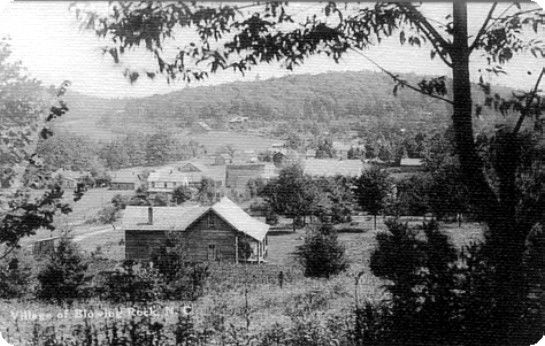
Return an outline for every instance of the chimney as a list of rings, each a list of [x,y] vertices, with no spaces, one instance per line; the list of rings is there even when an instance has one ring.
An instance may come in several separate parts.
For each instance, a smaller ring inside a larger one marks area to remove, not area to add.
[[[149,206],[151,207],[148,207],[148,224],[152,225],[153,223],[153,207]]]

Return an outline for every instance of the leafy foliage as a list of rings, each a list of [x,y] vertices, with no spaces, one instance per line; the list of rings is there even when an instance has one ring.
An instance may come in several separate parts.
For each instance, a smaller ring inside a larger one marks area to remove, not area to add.
[[[90,171],[95,177],[100,175],[104,168],[115,169],[137,166],[158,165],[173,161],[188,159],[204,152],[203,147],[194,142],[183,143],[171,133],[160,131],[152,135],[130,134],[123,137],[117,138],[105,143],[96,143],[86,136],[77,135],[66,132],[59,132],[54,136],[41,141],[37,145],[37,151],[47,168],[54,170],[61,168],[79,171]]]
[[[25,72],[20,63],[10,63],[11,50],[7,39],[1,39],[0,44],[0,101],[0,139],[0,154],[2,158],[0,164],[0,187],[7,188],[13,187],[20,188],[22,175],[28,165],[29,160],[34,153],[36,142],[40,135],[41,127],[45,122],[47,108],[51,99],[46,89],[36,80],[31,79],[25,76]],[[0,202],[5,203],[2,198]]]
[[[251,257],[252,253],[253,255],[253,250],[250,244],[247,240],[241,238],[238,242],[238,254],[241,260],[246,260]]]
[[[385,285],[392,296],[391,305],[391,337],[394,344],[405,342],[426,344],[446,344],[460,337],[460,322],[463,312],[459,307],[459,282],[455,277],[461,273],[457,272],[455,264],[458,259],[458,254],[445,235],[438,231],[438,225],[433,222],[424,225],[421,230],[411,228],[394,220],[387,221],[388,233],[378,233],[377,238],[378,246],[371,258],[371,269],[375,275],[390,280],[391,284]]]
[[[338,241],[336,232],[331,226],[323,225],[320,229],[311,230],[306,234],[304,244],[298,247],[296,254],[304,268],[305,272],[305,276],[312,277],[324,277],[328,278],[341,272],[348,268],[348,262],[345,256],[345,249]]]
[[[210,205],[214,203],[217,199],[218,191],[216,187],[216,184],[214,180],[210,178],[203,177],[197,191],[195,198],[200,204],[205,205]]]
[[[30,198],[29,194],[21,192],[17,193],[14,199],[10,200],[8,204],[9,210],[3,214],[0,220],[0,244],[5,245],[5,251],[1,258],[14,249],[19,247],[19,241],[24,237],[35,234],[36,230],[42,227],[51,230],[55,229],[52,223],[55,214],[59,211],[66,214],[70,212],[71,208],[65,203],[61,201],[63,192],[59,186],[54,186],[42,196],[33,201]]]
[[[87,137],[75,135],[63,132],[58,132],[53,136],[39,142],[37,146],[37,153],[43,160],[45,165],[51,170],[56,170],[60,168],[76,171],[84,171],[99,170],[103,169],[96,152],[96,145]]]
[[[119,211],[116,207],[112,205],[108,205],[100,210],[97,215],[97,221],[103,224],[114,224],[115,220],[116,222],[120,216]]]
[[[289,13],[289,5],[277,3],[253,4],[247,8],[256,8],[245,13],[236,5],[222,5],[213,7],[142,2],[134,4],[113,4],[112,14],[102,17],[87,12],[83,23],[98,35],[110,38],[114,44],[108,50],[116,62],[125,51],[142,43],[157,59],[158,71],[148,72],[149,78],[161,72],[170,80],[179,76],[186,81],[205,78],[208,73],[230,68],[244,73],[257,64],[279,62],[291,70],[312,55],[324,54],[337,62],[349,52],[355,52],[389,76],[394,82],[394,95],[401,88],[407,88],[451,105],[455,146],[472,210],[478,220],[485,222],[489,229],[483,253],[494,272],[493,279],[496,289],[491,292],[496,302],[490,317],[490,329],[496,332],[495,340],[508,344],[515,343],[515,326],[519,323],[525,292],[522,266],[527,236],[543,214],[542,193],[520,193],[519,180],[530,175],[535,182],[536,174],[530,174],[520,159],[523,152],[521,128],[531,120],[535,134],[542,131],[541,115],[543,107],[538,91],[545,69],[541,72],[533,89],[507,100],[491,92],[488,83],[480,82],[486,98],[484,106],[492,108],[504,115],[518,114],[515,126],[504,126],[494,135],[489,166],[481,159],[474,140],[473,115],[478,115],[484,107],[472,98],[470,78],[470,56],[475,52],[481,53],[488,62],[482,72],[493,74],[503,73],[502,65],[512,60],[516,54],[528,52],[536,56],[543,56],[544,42],[538,37],[545,23],[543,10],[534,6],[524,7],[516,2],[498,15],[496,2],[492,5],[479,30],[470,43],[466,1],[453,1],[452,11],[439,26],[432,24],[418,5],[404,2],[393,3],[381,2],[366,6],[358,4],[342,8],[333,3],[323,4],[323,15],[311,14],[300,20]],[[414,84],[387,70],[361,52],[366,47],[398,34],[400,43],[430,48],[430,59],[438,57],[453,71],[452,95],[449,95],[444,77],[437,77]],[[186,28],[196,29],[198,41],[181,48],[170,63],[162,57],[162,45],[176,30]],[[378,155],[383,161],[391,160],[392,152],[383,147]],[[531,215],[520,211],[519,206],[526,203],[536,213]],[[126,74],[132,83],[139,77],[138,72],[128,70]],[[369,209],[379,210],[383,207],[378,202]],[[197,64],[209,67],[205,70],[197,70]],[[419,311],[411,307],[412,316],[417,316]],[[534,159],[533,163],[540,163],[542,159]]]
[[[38,273],[37,278],[39,282],[38,297],[42,299],[61,301],[67,299],[74,299],[78,297],[81,287],[84,283],[85,275],[85,271],[88,265],[75,244],[68,237],[63,236],[60,241],[57,248],[51,253],[48,261],[45,267]]]
[[[19,298],[24,296],[24,295],[32,290],[32,275],[31,266],[32,262],[28,261],[22,256],[11,256],[2,261],[2,266],[0,270],[0,297],[4,299]]]
[[[401,93],[395,98],[391,93],[391,84],[387,77],[373,72],[329,72],[316,75],[297,75],[256,82],[236,82],[224,85],[189,88],[167,94],[124,100],[95,99],[84,95],[69,93],[66,98],[68,102],[78,103],[78,107],[71,110],[70,116],[71,122],[61,120],[57,121],[62,129],[78,131],[72,125],[97,117],[97,107],[105,107],[95,124],[89,124],[90,131],[97,132],[111,131],[120,135],[119,139],[104,144],[113,154],[100,153],[101,158],[107,161],[107,165],[115,169],[121,167],[115,162],[127,162],[127,156],[141,156],[149,136],[135,134],[144,129],[165,132],[189,128],[198,121],[204,121],[215,129],[221,129],[211,124],[229,124],[229,120],[236,116],[248,117],[248,128],[264,128],[271,136],[286,139],[288,146],[295,146],[297,151],[302,149],[303,134],[319,140],[327,130],[332,134],[342,133],[350,129],[365,131],[363,138],[369,138],[369,143],[377,145],[376,137],[380,135],[389,136],[393,127],[397,130],[417,131],[422,129],[421,123],[426,122],[426,129],[444,128],[448,121],[449,109],[437,100],[429,100],[422,96],[409,93]],[[417,81],[424,76],[403,75],[409,81]],[[198,150],[198,145],[192,146],[186,141],[188,155],[192,147]],[[146,159],[139,158],[133,165],[142,165]],[[184,147],[181,143],[177,148],[181,151]],[[489,111],[483,110],[483,116],[488,115]]]
[[[203,294],[204,285],[209,275],[208,267],[197,263],[190,263],[186,255],[186,248],[181,240],[174,236],[168,239],[167,243],[156,250],[152,255],[152,261],[159,274],[162,276],[164,282],[157,286],[164,298],[178,300],[180,299],[193,300]]]
[[[323,219],[328,218],[328,222],[335,224],[349,222],[351,221],[351,217],[354,206],[354,197],[352,189],[353,181],[349,178],[341,176],[328,178],[324,177],[313,179],[314,183],[324,196],[318,205],[316,214]]]
[[[264,188],[262,192],[262,196],[269,204],[275,213],[285,215],[294,219],[293,225],[294,231],[297,226],[304,226],[303,218],[314,213],[319,201],[323,196],[315,185],[310,177],[304,175],[302,167],[297,164],[283,168],[280,172],[278,178],[268,183]]]
[[[372,167],[371,169],[364,171],[360,177],[355,180],[355,195],[360,206],[375,216],[375,228],[376,226],[376,215],[382,211],[386,205],[386,201],[391,189],[391,184],[387,172],[377,167]]]
[[[136,264],[132,261],[128,260],[123,262],[122,268],[106,275],[103,281],[98,288],[101,292],[102,298],[115,302],[128,302],[147,301],[159,298],[161,296],[158,283],[160,279],[155,270],[147,270],[136,268]]]
[[[336,157],[336,153],[333,147],[332,141],[329,139],[325,138],[320,141],[317,146],[316,153],[316,158],[331,158]]]
[[[431,205],[430,196],[435,191],[429,186],[434,183],[427,174],[416,174],[397,180],[395,188],[396,192],[396,196],[388,200],[387,210],[388,214],[400,216],[403,215],[414,215],[423,216],[432,209]],[[442,201],[438,200],[437,202],[439,206]]]
[[[172,199],[176,204],[180,204],[191,199],[192,197],[192,191],[186,186],[179,186],[174,189],[174,190],[172,194]]]

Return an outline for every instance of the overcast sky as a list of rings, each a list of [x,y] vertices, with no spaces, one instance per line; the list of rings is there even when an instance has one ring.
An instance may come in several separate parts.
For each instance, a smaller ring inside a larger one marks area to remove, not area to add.
[[[46,84],[58,85],[66,79],[72,82],[72,89],[83,93],[104,97],[118,97],[143,96],[158,93],[165,93],[187,87],[184,83],[169,85],[161,78],[151,81],[143,78],[134,85],[130,85],[122,75],[122,69],[114,64],[109,56],[103,56],[100,48],[108,43],[95,37],[92,33],[79,31],[74,14],[68,11],[69,2],[44,1],[14,2],[7,0],[0,0],[0,36],[10,36],[14,57],[22,62],[31,75],[41,80]],[[400,46],[397,37],[369,50],[365,53],[388,69],[397,72],[412,72],[426,74],[443,75],[449,72],[438,58],[430,62],[429,49]],[[365,69],[377,70],[356,54],[345,57],[339,65],[324,57],[316,57],[309,59],[307,63],[290,73],[276,65],[265,65],[257,67],[245,77],[230,71],[213,76],[206,81],[190,86],[223,83],[236,80],[254,80],[258,74],[261,79],[277,77],[291,73],[317,73],[331,71],[356,71]],[[507,67],[508,76],[495,79],[494,83],[520,88],[529,89],[538,70],[545,66],[543,58],[539,60],[529,56],[515,58]],[[480,26],[485,15],[490,7],[490,3],[475,3],[470,5],[469,12],[470,32],[475,32]],[[425,14],[440,21],[449,12],[451,5],[444,3],[424,4]],[[151,66],[150,56],[143,51],[127,59],[131,66]],[[321,8],[317,3],[291,3],[289,6],[307,15]],[[474,61],[472,75],[476,78],[476,70],[482,62],[477,57]],[[89,5],[103,10],[107,9],[107,2],[102,2]],[[176,44],[183,45],[189,36],[178,36]],[[533,72],[532,76],[526,75],[528,70]],[[501,4],[499,10],[507,5]]]

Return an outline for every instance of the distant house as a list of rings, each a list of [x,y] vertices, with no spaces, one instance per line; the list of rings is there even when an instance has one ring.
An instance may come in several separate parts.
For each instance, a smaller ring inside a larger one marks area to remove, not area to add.
[[[235,150],[232,160],[234,162],[242,163],[257,162],[258,160],[258,156],[254,150],[237,150],[236,152]]]
[[[154,171],[149,174],[147,183],[148,187],[148,192],[157,193],[171,193],[179,186],[189,186],[189,181],[188,177],[185,173],[181,172],[173,167],[163,167]]]
[[[67,170],[61,168],[56,171],[52,174],[52,177],[60,182],[62,189],[75,189],[78,185],[78,183],[82,183],[84,177],[89,174],[84,172],[79,172]]]
[[[48,238],[37,240],[33,243],[32,248],[32,254],[37,257],[47,255],[55,251],[56,250],[61,239],[60,237],[50,237],[52,238]]]
[[[423,166],[423,160],[419,158],[401,158],[400,162],[400,166],[403,167],[413,167],[418,168]]]
[[[198,121],[198,122],[193,123],[192,127],[191,125],[191,130],[192,132],[203,133],[212,131],[212,129],[206,122],[202,121]]]
[[[231,163],[231,157],[230,155],[226,153],[221,153],[223,154],[219,154],[214,157],[214,165],[225,165]]]
[[[225,185],[225,166],[206,165],[200,162],[193,161],[180,164],[174,165],[180,172],[184,173],[188,177],[188,181],[190,185],[196,186],[200,184],[203,178],[207,178],[212,179],[215,183],[218,188]]]
[[[350,130],[346,132],[346,135],[350,138],[357,138],[359,135],[359,131],[355,130]]]
[[[114,171],[110,172],[111,179],[110,186],[110,190],[134,190],[139,187],[143,180],[139,170],[137,169],[124,169],[122,170]]]
[[[349,160],[327,159],[307,159],[302,162],[304,173],[316,177],[322,176],[326,177],[340,175],[346,177],[355,177],[360,176],[363,170],[371,167],[360,160]]]
[[[337,141],[332,141],[332,146],[338,158],[347,159],[348,153],[352,146],[349,144]]]
[[[229,188],[244,189],[250,179],[261,178],[265,180],[271,179],[277,175],[275,164],[265,163],[246,163],[244,164],[232,164],[226,166],[226,186]]]
[[[267,150],[268,153],[271,154],[279,153],[286,154],[290,151],[289,150],[284,142],[276,142],[278,143],[273,143]]]
[[[203,178],[209,178],[213,180],[218,188],[225,185],[225,166],[207,166],[198,162],[181,162],[176,164],[171,165],[160,168],[151,173],[147,179],[148,191],[154,193],[171,193],[179,186],[191,186],[196,187],[200,186]]]
[[[224,198],[210,207],[197,206],[189,207],[135,207],[129,206],[125,209],[123,219],[123,228],[125,232],[125,258],[132,260],[149,261],[154,251],[166,244],[167,240],[173,238],[179,240],[187,256],[187,260],[193,262],[216,261],[239,262],[243,261],[258,262],[263,262],[267,256],[268,250],[268,243],[267,234],[269,229],[268,225],[253,218],[237,205],[227,198]],[[243,243],[247,243],[251,252],[248,258],[244,258]]]
[[[201,121],[197,123],[203,130],[207,131],[211,131],[213,129],[205,122]]]
[[[371,159],[366,159],[365,162],[373,165],[380,166],[388,166],[389,164],[389,163],[378,158],[373,158]]]
[[[187,178],[190,185],[198,185],[206,174],[207,169],[205,165],[195,162],[184,162],[186,163],[176,164],[173,166],[180,172],[184,173]]]
[[[306,159],[315,158],[316,156],[316,150],[314,149],[307,149],[305,153],[305,157]]]
[[[249,118],[248,117],[240,116],[234,116],[236,117],[232,117],[229,121],[230,124],[244,123],[244,122],[248,121]]]

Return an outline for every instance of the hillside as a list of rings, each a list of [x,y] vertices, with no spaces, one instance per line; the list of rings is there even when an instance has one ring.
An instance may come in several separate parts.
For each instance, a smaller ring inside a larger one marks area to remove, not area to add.
[[[393,124],[397,126],[412,127],[446,125],[450,112],[447,105],[442,102],[402,88],[395,97],[392,92],[393,84],[390,78],[380,73],[364,71],[359,72],[331,72],[315,75],[298,75],[260,81],[231,83],[215,86],[188,88],[167,94],[133,99],[101,99],[72,92],[66,97],[70,110],[69,115],[60,121],[59,126],[72,132],[84,133],[95,139],[101,139],[129,132],[151,132],[161,129],[176,129],[187,128],[199,120],[205,120],[213,129],[224,130],[229,119],[235,116],[249,117],[249,127],[261,128],[288,121],[294,129],[317,123],[328,125],[342,122],[363,124]],[[405,75],[406,79],[413,81],[421,80],[423,76]]]

